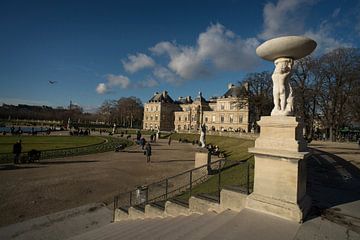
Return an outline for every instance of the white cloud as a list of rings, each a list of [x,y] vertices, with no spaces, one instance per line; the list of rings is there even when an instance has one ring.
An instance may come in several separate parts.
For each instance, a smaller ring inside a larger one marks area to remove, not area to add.
[[[183,46],[168,42],[160,42],[150,49],[155,55],[168,55],[170,59],[169,63],[167,64],[168,68],[162,67],[155,68],[153,72],[155,76],[161,79],[165,79],[169,82],[178,82],[182,80],[205,78],[209,76],[217,71],[232,70],[236,71],[241,70],[250,70],[257,64],[258,60],[255,54],[255,48],[260,44],[256,38],[242,39],[234,33],[220,24],[216,24],[208,27],[206,31],[199,34],[196,46]],[[174,78],[174,74],[178,76]]]
[[[304,35],[310,37],[308,38],[314,39],[317,43],[316,53],[321,54],[329,52],[334,49],[341,47],[351,47],[352,45],[351,43],[347,43],[339,39],[335,39],[335,38],[331,36],[331,32],[332,28],[327,22],[323,22],[319,27],[317,30],[308,30]]]
[[[175,46],[175,42],[174,44],[166,41],[158,43],[153,47],[149,50],[158,55],[161,55],[166,53],[171,56],[174,56],[178,54],[179,52],[178,48]]]
[[[219,24],[209,26],[206,32],[200,34],[198,40],[198,54],[201,59],[210,59],[213,63],[217,69],[224,70],[248,70],[253,68],[257,64],[258,58],[255,53],[255,48],[259,45],[259,41],[255,38],[249,38],[244,40],[231,31],[226,29],[223,25]]]
[[[128,87],[130,83],[130,81],[128,77],[121,75],[116,75],[110,74],[108,75],[107,76],[108,84],[106,84],[110,87],[117,86],[124,89]]]
[[[286,35],[294,35],[300,34],[304,32],[304,27],[305,11],[301,11],[307,6],[315,3],[315,0],[280,0],[275,4],[270,2],[266,4],[263,10],[263,31],[259,34],[259,38],[266,40],[277,36]]]
[[[316,28],[310,29],[305,29],[305,25],[304,25],[306,13],[305,9],[311,5],[316,3],[318,0],[278,0],[277,4],[269,3],[266,4],[263,10],[263,31],[257,36],[262,39],[265,40],[283,35],[304,35],[314,39],[317,43],[317,47],[315,51],[318,54],[322,54],[339,47],[348,47],[352,45],[339,38],[335,38],[333,34],[332,34],[336,26],[341,26],[340,22],[334,22],[342,9],[337,7],[327,19],[322,21]]]
[[[99,83],[96,88],[96,92],[99,94],[103,94],[107,92],[107,85],[106,87],[105,83]]]
[[[138,53],[134,55],[129,55],[127,60],[122,60],[122,63],[124,68],[127,72],[134,73],[142,69],[152,67],[156,64],[155,63],[153,59],[145,54],[141,53]]]
[[[339,14],[341,10],[341,8],[337,8],[333,11],[332,16],[334,18],[336,18]]]
[[[141,81],[135,85],[137,86],[135,87],[142,88],[151,88],[159,85],[158,81],[157,81],[154,79],[146,79],[148,80]]]
[[[115,87],[119,87],[123,89],[125,89],[129,87],[130,85],[130,81],[128,77],[121,75],[117,75],[109,74],[106,76],[107,82],[105,83],[99,83],[96,88],[96,92],[99,94],[104,94],[109,92],[111,88]]]
[[[181,81],[177,75],[173,72],[167,68],[162,66],[157,66],[153,71],[153,75],[158,78],[167,82],[172,83],[178,83]]]

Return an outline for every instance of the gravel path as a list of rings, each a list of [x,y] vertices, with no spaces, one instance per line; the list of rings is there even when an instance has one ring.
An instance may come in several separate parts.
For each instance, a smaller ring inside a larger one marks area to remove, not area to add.
[[[36,164],[24,164],[15,166],[11,164],[0,165],[0,210],[1,214],[0,227],[32,218],[94,202],[100,202],[111,203],[114,195],[120,192],[131,190],[137,186],[151,183],[194,167],[195,146],[188,144],[182,144],[175,141],[169,147],[166,140],[161,140],[152,145],[153,152],[152,163],[147,164],[143,152],[139,146],[134,146],[124,152],[109,152],[90,155],[69,157],[50,160],[44,160]]]

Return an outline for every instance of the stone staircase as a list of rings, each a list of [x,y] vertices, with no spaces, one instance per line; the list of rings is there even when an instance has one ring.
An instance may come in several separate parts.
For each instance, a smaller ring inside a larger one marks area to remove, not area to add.
[[[88,240],[95,239],[99,240],[112,239],[199,239],[205,237],[218,228],[220,228],[237,215],[234,211],[228,210],[218,214],[211,212],[203,214],[194,213],[188,216],[181,215],[176,217],[155,218],[139,219],[124,221],[117,223],[112,223],[104,227],[70,238],[73,240]]]
[[[222,188],[220,195],[220,202],[217,198],[210,195],[205,195],[191,196],[188,203],[181,202],[175,199],[156,203],[145,204],[130,207],[126,209],[122,208],[115,209],[114,216],[114,222],[138,219],[156,218],[175,217],[180,215],[187,216],[193,214],[202,214],[210,212],[220,213],[228,209],[235,211],[239,211],[244,208],[247,195],[237,189],[231,188]]]
[[[198,239],[207,237],[211,237],[212,232],[223,227],[236,216],[245,207],[241,199],[246,199],[247,195],[239,191],[224,188],[221,192],[220,202],[215,198],[206,195],[192,196],[189,200],[188,204],[175,200],[171,200],[143,205],[134,206],[127,209],[119,208],[115,210],[114,218],[114,222],[106,226],[71,238],[80,240],[83,239],[132,239]],[[237,198],[237,201],[232,200]]]

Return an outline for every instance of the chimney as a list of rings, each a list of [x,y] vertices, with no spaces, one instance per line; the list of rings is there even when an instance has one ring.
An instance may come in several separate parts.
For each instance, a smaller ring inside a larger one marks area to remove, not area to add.
[[[167,96],[167,91],[163,91],[162,94],[165,99]]]
[[[234,87],[234,84],[230,83],[228,85],[228,89],[230,89]]]
[[[155,91],[154,96],[158,94],[158,92],[156,92]]]

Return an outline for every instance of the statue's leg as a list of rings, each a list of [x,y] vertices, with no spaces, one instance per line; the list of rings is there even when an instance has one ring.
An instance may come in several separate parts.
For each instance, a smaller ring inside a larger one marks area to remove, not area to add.
[[[274,87],[273,90],[273,96],[274,110],[280,110],[280,98],[278,90]]]
[[[285,86],[285,82],[283,78],[281,78],[280,80],[279,78],[279,82],[278,86],[280,102],[281,108],[280,106],[281,111],[284,111],[285,110],[286,102],[286,95]]]

